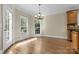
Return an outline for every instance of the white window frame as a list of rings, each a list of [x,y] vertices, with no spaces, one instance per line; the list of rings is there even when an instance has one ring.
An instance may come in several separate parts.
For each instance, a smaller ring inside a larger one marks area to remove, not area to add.
[[[19,25],[21,26],[20,29],[21,29],[21,34],[27,33],[28,34],[28,17],[25,16],[20,16],[20,21],[22,21],[22,19],[21,18],[23,18],[26,19],[25,23],[26,22],[26,26]],[[26,28],[26,32],[22,32],[22,29],[21,29],[22,27],[25,27]],[[21,23],[21,22],[20,23]]]
[[[41,36],[43,29],[43,20],[39,20],[37,21],[40,21],[40,33],[39,34],[35,34],[35,21],[36,20],[38,19],[35,19],[34,21],[34,36]]]

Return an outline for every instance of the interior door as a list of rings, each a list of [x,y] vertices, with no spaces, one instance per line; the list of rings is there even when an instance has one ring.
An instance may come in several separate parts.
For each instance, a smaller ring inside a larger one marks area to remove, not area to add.
[[[12,13],[11,8],[5,5],[3,7],[3,50],[4,50],[9,47],[12,43]]]

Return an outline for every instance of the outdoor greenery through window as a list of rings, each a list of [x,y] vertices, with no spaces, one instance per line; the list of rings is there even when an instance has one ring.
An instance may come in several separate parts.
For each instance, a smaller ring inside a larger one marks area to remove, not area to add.
[[[20,16],[21,22],[21,32],[23,33],[27,32],[27,17],[23,16]]]
[[[5,31],[9,31],[9,11],[6,11],[5,16],[6,17],[5,24]]]

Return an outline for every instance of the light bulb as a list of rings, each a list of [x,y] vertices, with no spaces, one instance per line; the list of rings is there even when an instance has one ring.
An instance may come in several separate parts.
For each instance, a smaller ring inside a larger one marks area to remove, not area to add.
[[[37,15],[33,16],[36,17],[37,17]]]

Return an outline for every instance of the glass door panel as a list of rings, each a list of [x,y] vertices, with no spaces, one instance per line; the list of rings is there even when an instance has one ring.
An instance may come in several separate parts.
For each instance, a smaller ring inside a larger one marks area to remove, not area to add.
[[[3,50],[4,50],[9,47],[12,43],[12,12],[11,8],[7,7],[9,6],[4,5],[3,8]]]

